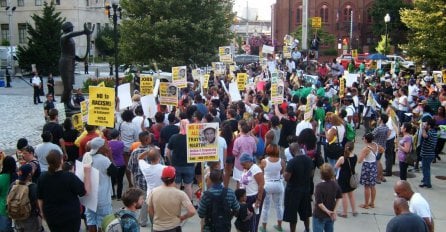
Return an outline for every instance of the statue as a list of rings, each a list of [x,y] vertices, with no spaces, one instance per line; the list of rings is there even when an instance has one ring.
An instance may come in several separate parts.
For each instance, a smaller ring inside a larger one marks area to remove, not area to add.
[[[70,22],[65,22],[62,26],[63,33],[60,39],[61,55],[59,61],[59,69],[64,88],[61,100],[65,105],[66,112],[71,111],[78,111],[80,107],[76,107],[71,104],[71,96],[73,87],[74,79],[74,75],[75,61],[81,62],[87,60],[90,50],[90,36],[94,30],[94,25],[90,30],[85,22],[84,26],[84,30],[82,31],[73,32],[73,24]],[[75,44],[73,37],[81,36],[82,35],[87,35],[87,50],[84,58],[81,58],[76,55]]]

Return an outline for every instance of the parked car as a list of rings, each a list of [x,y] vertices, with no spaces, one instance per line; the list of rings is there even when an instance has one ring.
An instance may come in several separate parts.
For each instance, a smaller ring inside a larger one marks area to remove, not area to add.
[[[355,58],[350,54],[343,54],[335,59],[339,63],[346,69],[348,68],[348,64],[350,63],[352,59],[354,59],[356,68],[359,68],[359,66],[364,60],[366,63],[366,65],[367,67],[370,61],[368,60],[367,59],[367,53],[363,54],[357,54],[359,55]]]
[[[388,55],[386,56],[390,59],[389,60],[385,62],[392,63],[393,63],[397,61],[400,63],[400,67],[403,69],[406,69],[415,70],[415,63],[412,61],[405,60],[403,57],[396,55]]]

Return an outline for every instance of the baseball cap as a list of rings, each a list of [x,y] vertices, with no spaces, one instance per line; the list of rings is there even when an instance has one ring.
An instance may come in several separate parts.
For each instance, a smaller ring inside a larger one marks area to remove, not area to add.
[[[90,151],[90,155],[93,155],[97,153],[100,148],[104,146],[105,142],[105,140],[104,139],[100,137],[97,137],[93,139],[90,142],[90,146],[91,150]]]
[[[162,173],[161,178],[171,179],[175,178],[176,174],[176,171],[174,167],[172,166],[167,166],[163,169]]]
[[[32,171],[32,166],[29,164],[25,164],[21,166],[20,165],[19,172],[19,177],[18,177],[20,181],[25,181],[29,175]]]

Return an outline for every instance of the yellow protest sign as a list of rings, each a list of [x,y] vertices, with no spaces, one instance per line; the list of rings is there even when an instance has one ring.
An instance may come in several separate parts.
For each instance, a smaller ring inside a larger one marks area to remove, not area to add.
[[[203,77],[203,87],[204,89],[208,89],[208,85],[210,76],[209,74],[205,74]]]
[[[283,58],[287,58],[285,59],[291,58],[291,46],[283,46]]]
[[[187,127],[187,162],[190,163],[200,162],[215,161],[219,161],[218,150],[218,133],[219,129],[218,127],[218,123],[199,123],[197,124],[188,124]]]
[[[445,69],[443,70],[442,71],[443,83],[446,83],[446,69]]]
[[[178,106],[178,89],[174,84],[166,82],[161,82],[160,85],[160,99],[159,97],[160,103],[161,105],[165,105]]]
[[[88,124],[91,125],[110,127],[114,127],[115,99],[115,92],[114,88],[101,87],[93,86],[89,86],[89,93],[88,116]]]
[[[237,85],[239,90],[241,91],[245,89],[245,86],[248,78],[247,73],[238,73],[237,76]]]
[[[105,82],[103,81],[101,82],[96,86],[101,87],[105,87]]]
[[[140,94],[143,96],[153,94],[154,79],[153,76],[146,74],[141,74],[140,77]]]
[[[71,120],[72,118],[73,127],[80,132],[82,132],[84,129],[82,119],[82,113],[79,113],[72,115]]]
[[[172,83],[179,88],[185,88],[187,85],[186,66],[179,66],[177,67],[172,67]]]
[[[81,102],[80,105],[82,117],[82,122],[87,122],[88,120],[88,100],[85,100]]]
[[[339,92],[339,97],[342,98],[344,97],[345,89],[345,78],[340,78],[339,83],[340,83]]]
[[[321,17],[314,17],[311,19],[312,27],[313,28],[321,28],[322,24],[322,20]]]
[[[353,49],[352,52],[352,57],[357,58],[358,57],[358,53],[357,49]]]
[[[219,47],[219,54],[220,62],[228,63],[232,63],[233,61],[233,57],[231,53],[231,47],[229,46],[222,46],[224,47]]]

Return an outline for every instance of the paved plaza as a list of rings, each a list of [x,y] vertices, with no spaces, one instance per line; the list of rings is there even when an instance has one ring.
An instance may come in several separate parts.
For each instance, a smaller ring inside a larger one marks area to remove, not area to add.
[[[2,131],[0,134],[0,148],[6,150],[9,155],[14,151],[17,140],[22,137],[27,138],[34,147],[41,142],[40,135],[44,121],[42,104],[34,105],[32,99],[33,88],[28,85],[29,79],[14,78],[12,84],[13,88],[0,88],[0,127]],[[377,185],[377,196],[374,209],[365,210],[358,207],[359,216],[353,217],[349,211],[348,218],[338,218],[335,224],[335,231],[368,232],[376,232],[385,231],[387,222],[394,216],[393,207],[394,192],[393,191],[393,184],[399,179],[397,176],[387,177],[387,182]],[[432,165],[432,189],[418,188],[422,175],[421,173],[414,173],[416,177],[408,179],[412,186],[415,192],[419,192],[427,199],[430,204],[434,219],[436,231],[446,231],[446,181],[438,179],[434,176],[446,176],[446,156],[442,155],[442,160]],[[191,232],[195,232],[199,231],[199,219],[197,215],[186,221],[182,231]],[[268,224],[268,231],[275,231],[272,226],[275,225],[275,212],[271,208]],[[361,185],[355,192],[357,205],[363,203],[363,189]],[[77,74],[76,77],[76,87],[80,87],[85,76]],[[359,151],[363,146],[361,139],[357,139],[358,141],[355,145],[355,153],[359,155]],[[122,201],[114,201],[113,205],[115,209],[122,207]],[[317,170],[314,179],[316,183],[320,182],[319,173]],[[304,231],[303,223],[299,222],[297,231]],[[283,227],[285,231],[289,231],[288,223],[284,223]],[[357,132],[358,138],[363,135],[362,129]],[[361,165],[357,165],[356,170],[359,174]],[[142,228],[142,231],[151,231],[146,228]],[[60,97],[55,97],[58,102]],[[394,171],[398,169],[396,164]],[[46,83],[46,77],[43,82]]]

